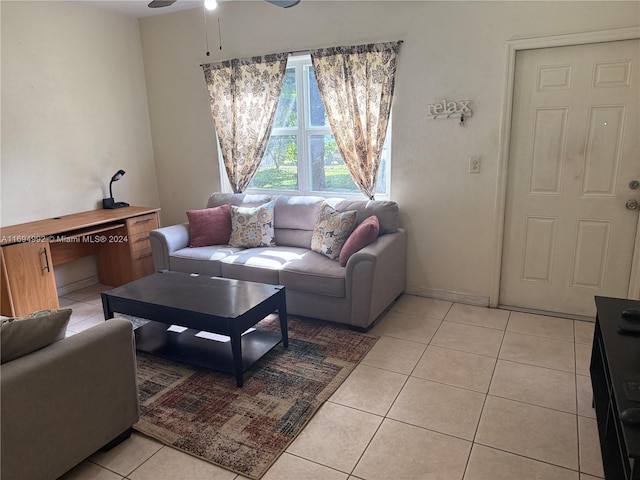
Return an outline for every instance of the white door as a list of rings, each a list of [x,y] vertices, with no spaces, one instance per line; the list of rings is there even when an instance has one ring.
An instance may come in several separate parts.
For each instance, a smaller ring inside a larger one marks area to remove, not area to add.
[[[639,121],[640,99],[640,40],[625,41],[521,51],[517,53],[508,172],[500,298],[500,304],[543,311],[589,316],[595,316],[594,295],[627,297],[638,218],[638,212],[628,200],[640,201],[640,189],[630,188],[630,182],[640,179]]]

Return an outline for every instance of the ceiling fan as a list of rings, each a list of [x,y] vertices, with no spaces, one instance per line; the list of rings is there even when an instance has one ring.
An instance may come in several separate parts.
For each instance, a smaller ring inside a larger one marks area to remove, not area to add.
[[[272,4],[283,8],[287,8],[292,7],[298,4],[301,0],[263,0]],[[169,6],[175,3],[178,0],[152,0],[148,5],[148,7],[153,8],[160,8]]]

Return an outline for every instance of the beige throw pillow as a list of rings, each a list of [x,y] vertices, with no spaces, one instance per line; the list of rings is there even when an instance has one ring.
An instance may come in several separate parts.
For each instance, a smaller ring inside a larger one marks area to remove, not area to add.
[[[337,260],[344,244],[353,229],[357,214],[356,210],[352,211],[339,212],[326,203],[321,206],[312,236],[311,250],[324,255],[333,260]]]
[[[231,247],[251,248],[262,247],[272,247],[276,245],[275,241],[274,220],[274,205],[272,201],[257,207],[243,207],[231,206],[231,235],[229,241]]]
[[[72,312],[71,308],[59,310],[46,310],[35,312],[26,316],[1,320],[0,328],[0,363],[5,363],[45,347],[65,337],[67,325]]]

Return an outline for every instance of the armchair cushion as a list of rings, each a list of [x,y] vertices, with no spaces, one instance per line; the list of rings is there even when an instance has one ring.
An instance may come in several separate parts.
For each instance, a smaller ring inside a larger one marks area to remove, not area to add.
[[[45,347],[65,337],[66,329],[72,310],[67,308],[60,310],[46,310],[35,312],[26,316],[2,320],[0,327],[0,363],[5,363]]]

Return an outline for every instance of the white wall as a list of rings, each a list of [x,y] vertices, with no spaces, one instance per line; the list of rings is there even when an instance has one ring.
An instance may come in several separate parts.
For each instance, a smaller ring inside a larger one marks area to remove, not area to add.
[[[115,199],[142,206],[159,206],[138,24],[137,20],[93,8],[62,2],[24,2],[2,1],[2,79],[2,139],[0,171],[2,178],[1,225],[8,225],[99,208],[102,198],[108,197],[108,184],[112,175],[121,168],[127,172],[125,177],[113,185]]]
[[[149,121],[138,20],[89,7],[57,1],[41,2],[1,1],[1,107],[2,113],[0,175],[1,179],[0,224],[4,226],[100,208],[102,198],[107,197],[109,179],[120,167],[126,171],[125,177],[113,185],[114,198],[135,205],[157,207],[159,203]],[[95,263],[89,259],[79,266],[70,264],[71,273],[58,281],[58,286],[95,274]],[[56,269],[57,278],[65,269]]]
[[[203,12],[199,9],[141,20],[141,33],[160,197],[166,224],[186,221],[185,209],[203,208],[209,193],[220,188],[212,121],[202,71],[195,65],[205,62],[276,52],[404,39],[399,58],[393,113],[393,130],[391,199],[397,201],[402,213],[401,224],[409,230],[408,292],[440,297],[459,292],[471,301],[486,301],[490,294],[493,271],[495,233],[499,219],[494,218],[501,109],[505,72],[504,47],[509,39],[576,33],[640,25],[640,2],[397,2],[326,2],[303,0],[297,7],[285,10],[262,2],[228,2],[220,4],[218,11],[208,16],[211,57],[206,57]],[[473,116],[462,129],[455,121],[427,120],[427,104],[443,99],[472,101]],[[468,155],[482,155],[481,174],[468,174]],[[216,15],[220,15],[223,51],[218,50]]]

